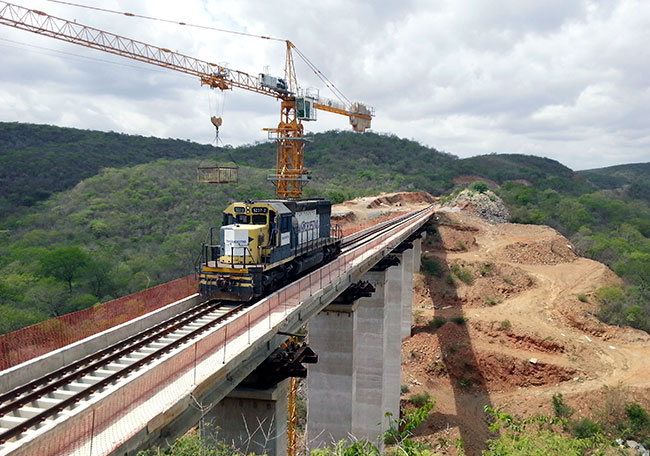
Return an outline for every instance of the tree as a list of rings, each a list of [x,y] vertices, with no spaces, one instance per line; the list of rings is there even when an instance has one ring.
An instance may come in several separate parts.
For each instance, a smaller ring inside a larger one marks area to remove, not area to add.
[[[69,293],[72,293],[72,284],[75,278],[79,277],[82,268],[88,264],[90,257],[87,253],[77,247],[63,247],[48,253],[40,259],[41,267],[41,274],[45,276],[50,276],[67,283]]]
[[[66,292],[64,284],[51,278],[42,280],[31,287],[25,296],[25,302],[42,311],[51,317],[56,317],[66,313],[67,302],[66,298],[70,295]]]

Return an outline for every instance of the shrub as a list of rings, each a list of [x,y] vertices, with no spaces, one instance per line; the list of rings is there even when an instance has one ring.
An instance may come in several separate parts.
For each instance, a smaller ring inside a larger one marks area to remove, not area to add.
[[[490,306],[492,306],[496,305],[501,301],[497,298],[492,296],[489,296],[485,298],[485,303]]]
[[[512,325],[510,321],[506,319],[506,320],[501,321],[499,327],[503,330],[508,330],[512,328]]]
[[[433,259],[422,256],[421,261],[421,268],[426,274],[431,275],[437,277],[442,277],[444,271],[444,267],[437,261]]]
[[[431,397],[429,393],[427,392],[422,392],[424,393],[415,394],[410,397],[409,400],[412,404],[418,407],[420,407],[426,404],[427,403],[431,402]]]
[[[481,276],[485,276],[491,272],[493,268],[493,263],[485,263],[479,266],[479,273]]]
[[[443,317],[437,316],[436,315],[433,319],[429,320],[428,324],[432,327],[436,329],[437,329],[444,325],[447,321],[447,319]]]
[[[457,383],[461,387],[466,388],[470,388],[473,386],[473,382],[471,379],[467,378],[460,378]]]
[[[476,181],[469,186],[470,189],[479,193],[483,193],[488,190],[488,186],[485,182],[481,181]]]
[[[498,438],[488,440],[487,444],[488,448],[482,452],[482,456],[529,456],[533,455],[556,456],[573,456],[614,454],[609,451],[610,443],[603,440],[602,436],[597,433],[588,438],[577,438],[564,435],[557,427],[563,424],[562,419],[544,416],[536,416],[520,420],[499,410],[486,406],[485,411],[494,418],[489,430],[494,433],[501,431]]]
[[[460,250],[467,250],[467,246],[464,241],[460,240],[457,240],[457,248]]]
[[[400,392],[401,394],[405,394],[409,392],[410,390],[409,386],[405,384],[402,384],[400,387]]]
[[[559,418],[568,418],[575,412],[572,408],[564,403],[562,394],[559,393],[552,396],[552,404],[554,411],[555,416]]]
[[[586,294],[582,293],[578,293],[580,294],[577,294],[577,299],[582,302],[588,302],[588,298]]]
[[[450,267],[452,274],[465,283],[469,285],[473,283],[474,278],[472,272],[468,269],[463,267],[458,264],[452,264]]]
[[[459,315],[451,317],[450,321],[459,325],[465,324],[467,320],[467,318],[461,315]]]
[[[628,403],[625,407],[625,411],[627,415],[630,422],[630,426],[631,430],[634,434],[638,434],[644,432],[650,432],[650,419],[647,411],[639,405],[635,403]]]
[[[600,432],[600,427],[594,422],[588,418],[584,418],[580,420],[573,423],[572,428],[572,433],[576,438],[581,439],[585,439],[590,438],[596,435]]]

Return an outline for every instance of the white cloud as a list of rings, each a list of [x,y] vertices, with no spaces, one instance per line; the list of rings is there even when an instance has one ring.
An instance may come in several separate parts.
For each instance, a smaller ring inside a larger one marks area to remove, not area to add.
[[[366,101],[377,108],[374,130],[394,133],[463,157],[492,152],[517,152],[548,156],[576,169],[650,160],[650,3],[634,0],[533,1],[529,0],[472,0],[346,1],[310,2],[305,0],[272,2],[195,0],[180,1],[91,1],[99,7],[291,40],[352,100]],[[211,142],[214,135],[208,116],[223,113],[222,140],[236,145],[266,139],[261,129],[277,124],[280,108],[274,99],[236,90],[220,95],[200,86],[195,78],[2,26],[0,30],[0,119],[61,125]],[[27,6],[193,56],[256,74],[267,64],[275,74],[283,74],[285,49],[283,43],[69,7],[42,0],[31,0]],[[321,112],[318,121],[305,126],[310,131],[349,128],[345,118]],[[295,57],[302,87],[324,85]]]

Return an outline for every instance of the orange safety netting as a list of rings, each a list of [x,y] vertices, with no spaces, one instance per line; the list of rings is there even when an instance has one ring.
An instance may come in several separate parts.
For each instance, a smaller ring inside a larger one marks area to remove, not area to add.
[[[163,284],[82,310],[38,323],[0,336],[0,371],[21,363],[123,323],[195,293],[198,287],[196,278],[192,275]]]

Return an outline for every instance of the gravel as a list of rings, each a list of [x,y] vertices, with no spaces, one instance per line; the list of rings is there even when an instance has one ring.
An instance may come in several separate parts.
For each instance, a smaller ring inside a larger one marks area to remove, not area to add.
[[[510,215],[502,200],[499,197],[489,190],[483,193],[480,193],[466,189],[461,192],[454,198],[443,205],[443,207],[452,209],[456,208],[462,211],[478,217],[493,224],[506,223]]]

